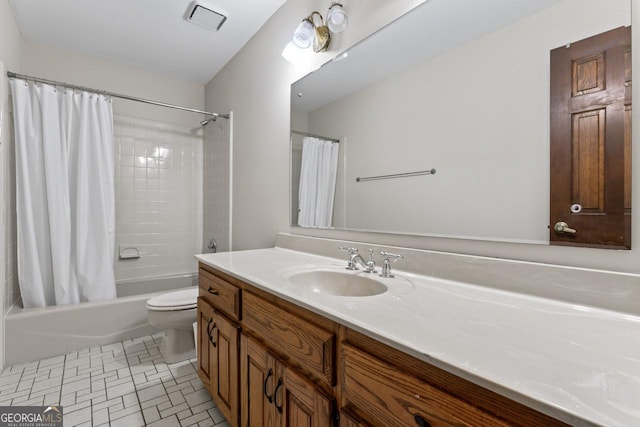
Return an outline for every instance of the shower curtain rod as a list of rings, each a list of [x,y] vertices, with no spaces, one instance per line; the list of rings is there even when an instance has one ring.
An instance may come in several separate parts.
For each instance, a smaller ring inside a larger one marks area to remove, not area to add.
[[[7,71],[7,78],[16,78],[63,87],[70,89],[86,91],[122,99],[139,102],[164,107],[202,114],[209,116],[229,119],[229,114],[221,114],[185,107],[131,96],[100,90],[55,81],[29,76]]]
[[[330,141],[334,143],[340,143],[339,139],[330,138],[323,136],[311,133],[294,130],[291,130],[291,133],[318,138]]]

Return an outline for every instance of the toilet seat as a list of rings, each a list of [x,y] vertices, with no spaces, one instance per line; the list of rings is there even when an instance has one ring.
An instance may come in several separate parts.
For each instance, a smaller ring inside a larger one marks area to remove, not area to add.
[[[197,307],[198,287],[194,287],[188,289],[166,293],[161,295],[150,298],[146,303],[147,309],[153,311],[174,311],[194,309]]]

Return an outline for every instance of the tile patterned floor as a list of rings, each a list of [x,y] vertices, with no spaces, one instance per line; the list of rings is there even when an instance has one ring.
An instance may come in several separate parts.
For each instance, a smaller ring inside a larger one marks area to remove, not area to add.
[[[91,348],[48,359],[6,367],[0,374],[0,406],[63,405],[64,427],[83,426],[122,426],[185,427],[190,426],[207,427],[211,426],[230,427],[212,401],[197,374],[196,359],[169,365],[164,363],[159,351],[162,333],[119,343]]]

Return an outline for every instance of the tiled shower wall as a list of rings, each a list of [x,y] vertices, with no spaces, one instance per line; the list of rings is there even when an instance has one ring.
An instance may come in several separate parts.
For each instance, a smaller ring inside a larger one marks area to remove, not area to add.
[[[116,166],[116,249],[115,264],[116,280],[143,278],[197,272],[194,254],[202,252],[202,186],[203,178],[202,132],[199,127],[195,128],[116,115],[114,119],[115,126]],[[119,259],[119,247],[135,247],[141,256],[137,259]]]

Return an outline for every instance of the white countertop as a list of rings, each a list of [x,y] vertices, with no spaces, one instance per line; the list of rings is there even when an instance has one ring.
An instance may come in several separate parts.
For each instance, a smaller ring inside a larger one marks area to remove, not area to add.
[[[570,424],[578,426],[602,425],[627,427],[640,426],[640,317],[626,314],[408,273],[394,270],[395,279],[381,279],[389,288],[388,292],[368,297],[350,297],[328,296],[300,290],[289,283],[287,277],[292,271],[322,267],[344,269],[346,261],[278,248],[198,255],[198,260],[278,296],[345,325],[443,369]]]

